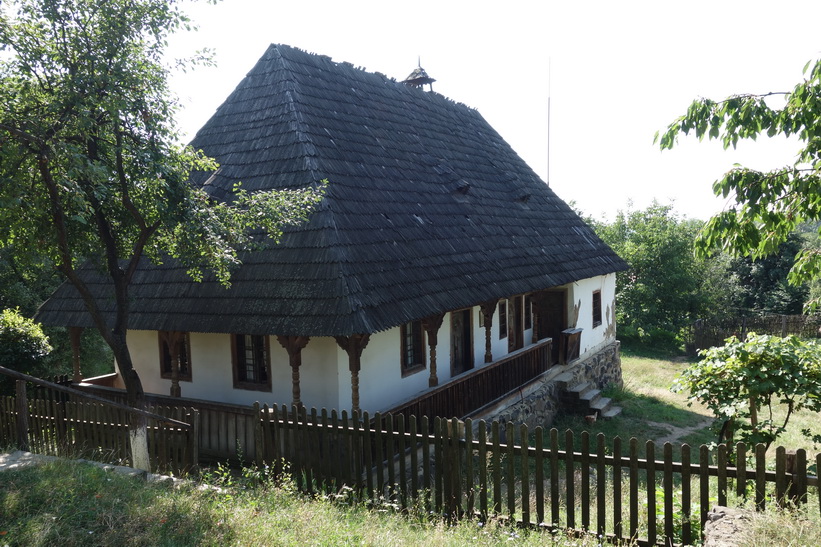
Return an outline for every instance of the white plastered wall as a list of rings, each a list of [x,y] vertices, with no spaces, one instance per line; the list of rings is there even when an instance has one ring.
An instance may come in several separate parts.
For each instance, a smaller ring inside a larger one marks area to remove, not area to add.
[[[403,378],[401,371],[401,329],[397,327],[371,335],[369,343],[362,354],[360,376],[360,407],[371,412],[388,409],[416,396],[428,389],[430,373],[430,353],[426,338],[425,349],[426,365],[424,369]],[[437,375],[440,386],[452,379],[451,368],[451,313],[446,313],[438,333],[437,338]],[[480,307],[471,308],[474,370],[489,365],[484,361],[485,349],[485,329],[480,322]],[[347,354],[338,348],[339,384],[339,398],[342,408],[351,408],[350,376]],[[508,338],[500,338],[498,326],[499,314],[497,305],[494,311],[491,341],[493,360],[498,359],[508,354]],[[526,329],[524,337],[527,346],[532,341],[532,329]]]
[[[271,392],[240,389],[233,388],[233,377],[230,334],[190,333],[192,381],[180,381],[182,397],[249,405],[257,401],[263,404],[292,404],[292,377],[288,354],[274,337],[269,337],[272,387]],[[331,338],[313,338],[302,352],[302,364],[300,368],[301,399],[310,406],[335,408],[340,404],[337,396],[339,380],[336,371],[336,342]],[[160,377],[158,335],[156,331],[128,331],[128,341],[134,366],[141,378],[145,392],[166,395],[170,394],[171,380]]]
[[[230,334],[190,333],[192,382],[180,382],[183,397],[250,405],[254,402],[291,405],[292,399],[292,376],[287,353],[274,336],[270,337],[272,392],[235,389],[233,383]],[[428,389],[430,370],[429,347],[425,344],[426,368],[402,378],[400,360],[401,345],[400,328],[395,327],[386,331],[372,334],[361,358],[360,383],[360,407],[370,412],[385,410],[414,397]],[[331,337],[312,338],[303,350],[300,371],[301,400],[308,408],[351,409],[351,379],[348,356]],[[614,302],[615,298],[615,273],[584,280],[563,286],[567,291],[567,316],[570,325],[583,329],[580,355],[592,352],[615,338]],[[158,337],[156,331],[130,331],[128,340],[133,360],[146,392],[169,395],[171,380],[160,378]],[[437,355],[437,373],[440,386],[451,379],[451,315],[447,313],[438,334]],[[485,328],[481,325],[480,310],[477,305],[471,309],[474,361],[474,370],[485,366]],[[494,309],[491,337],[492,356],[495,361],[508,354],[508,340],[499,336],[499,307]],[[592,327],[592,293],[600,289],[602,297],[602,326]],[[532,343],[532,329],[524,332],[525,348]]]
[[[568,313],[569,323],[572,327],[575,318],[575,328],[583,328],[581,338],[580,357],[593,352],[615,339],[615,299],[616,277],[615,273],[586,279],[567,285],[568,293]],[[597,290],[601,292],[602,324],[593,328],[593,293]]]

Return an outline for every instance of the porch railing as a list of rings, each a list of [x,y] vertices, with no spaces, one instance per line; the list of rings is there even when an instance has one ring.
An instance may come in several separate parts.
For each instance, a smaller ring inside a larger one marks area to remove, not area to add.
[[[456,417],[461,418],[519,388],[548,370],[550,366],[552,341],[548,338],[510,354],[491,364],[467,373],[441,386],[437,387],[386,411],[391,414],[402,414],[408,417],[412,415],[419,416],[450,418]]]

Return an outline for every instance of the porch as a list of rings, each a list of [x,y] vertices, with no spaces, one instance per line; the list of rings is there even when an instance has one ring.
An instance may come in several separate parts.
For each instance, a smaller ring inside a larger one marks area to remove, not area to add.
[[[483,407],[496,401],[547,371],[551,365],[552,339],[544,339],[479,368],[462,374],[445,384],[429,388],[414,397],[388,409],[374,409],[384,413],[423,416],[444,418],[462,418]],[[247,457],[254,454],[254,410],[252,406],[237,405],[197,399],[156,394],[146,394],[147,401],[151,406],[167,408],[183,407],[197,410],[200,416],[199,445],[200,452],[204,458],[239,458],[237,444]],[[73,387],[94,395],[118,402],[125,402],[125,391],[117,386],[122,385],[118,373],[114,373],[73,383]]]

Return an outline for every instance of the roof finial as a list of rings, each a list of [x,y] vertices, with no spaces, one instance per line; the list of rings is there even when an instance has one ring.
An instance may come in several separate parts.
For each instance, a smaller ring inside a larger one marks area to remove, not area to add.
[[[412,87],[421,87],[425,84],[429,84],[430,88],[432,92],[432,83],[436,81],[435,79],[431,78],[421,66],[421,55],[418,58],[418,66],[402,83]]]

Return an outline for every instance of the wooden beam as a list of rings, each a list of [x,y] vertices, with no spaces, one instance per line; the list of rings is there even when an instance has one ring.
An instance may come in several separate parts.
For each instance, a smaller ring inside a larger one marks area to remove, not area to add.
[[[361,366],[361,356],[362,352],[367,345],[369,341],[370,334],[355,334],[350,336],[334,336],[338,344],[348,354],[349,360],[349,368],[351,373],[352,405],[352,412],[360,412],[359,384],[359,373]]]
[[[436,356],[438,337],[438,332],[443,322],[444,314],[437,314],[422,319],[422,325],[427,334],[429,349],[430,347],[430,366],[429,387],[434,387],[438,385],[437,365]]]
[[[277,340],[287,352],[289,356],[289,363],[292,369],[292,405],[298,407],[302,406],[300,382],[301,352],[311,338],[304,336],[277,336]]]

